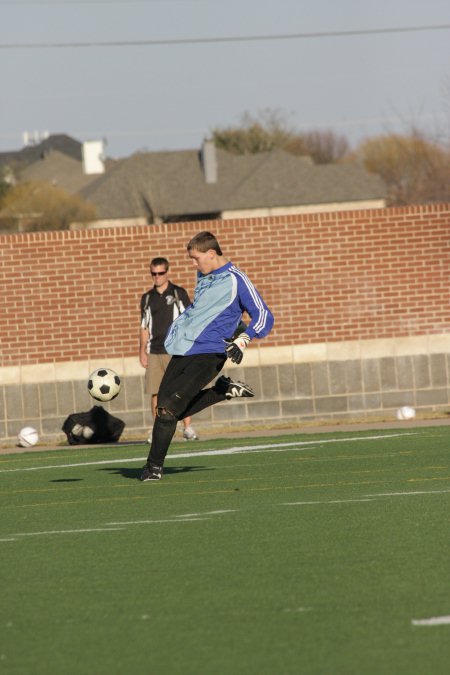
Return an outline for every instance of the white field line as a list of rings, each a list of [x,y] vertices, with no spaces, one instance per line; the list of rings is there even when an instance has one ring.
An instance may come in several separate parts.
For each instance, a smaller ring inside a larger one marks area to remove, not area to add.
[[[450,625],[450,615],[445,616],[433,617],[427,619],[413,620],[411,621],[412,625],[417,626],[429,626],[446,625]]]
[[[48,535],[74,534],[81,533],[101,532],[112,531],[118,531],[123,528],[117,527],[103,527],[101,528],[83,528],[77,529],[59,530],[55,530],[32,532],[28,532],[16,533],[11,536],[15,537],[39,536]]]
[[[151,519],[131,521],[121,521],[108,523],[108,525],[115,526],[122,526],[146,524],[174,523],[179,523],[186,522],[207,520],[208,518],[201,517],[199,513],[198,516],[189,518],[183,518],[181,521],[180,516],[169,517],[165,519]]]
[[[410,496],[436,495],[450,493],[450,489],[443,489],[441,490],[417,491],[402,492],[382,493],[366,495],[360,498],[355,498],[339,500],[328,500],[306,501],[287,502],[282,504],[284,506],[294,506],[315,505],[336,504],[356,502],[359,503],[376,501],[380,498],[387,497]]]
[[[174,517],[178,518],[188,518],[200,516],[217,515],[236,512],[236,509],[224,509],[222,510],[218,510],[201,513],[181,514]]]
[[[23,532],[15,533],[6,538],[1,538],[0,542],[13,542],[20,538],[38,536],[61,535],[107,532],[117,532],[125,529],[125,527],[116,527],[89,528],[66,530],[58,530],[35,532]],[[111,525],[120,525],[122,526],[144,524],[162,524],[175,523],[180,524],[186,522],[208,520],[208,518],[195,518],[179,520],[172,518],[162,519],[134,521],[119,523],[111,523]]]
[[[441,490],[437,490],[417,491],[406,491],[400,492],[382,493],[367,495],[364,496],[371,497],[379,497],[402,496],[409,496],[422,495],[437,494],[441,494],[450,492],[450,489],[445,489]]]
[[[225,509],[223,510],[218,510],[201,513],[192,513],[175,515],[163,520],[147,519],[143,520],[125,521],[110,522],[106,525],[112,526],[159,523],[192,521],[201,520],[206,520],[210,516],[236,512],[236,509]]]
[[[355,499],[332,500],[320,501],[307,501],[287,502],[281,505],[286,506],[294,506],[313,505],[336,504],[356,502],[370,502],[374,500],[370,499],[364,498],[359,499],[355,498]]]
[[[210,511],[202,513],[174,515],[164,519],[152,519],[112,522],[106,523],[103,527],[93,528],[68,529],[30,532],[21,532],[12,534],[0,539],[0,542],[16,541],[17,538],[24,537],[38,536],[59,535],[84,533],[118,531],[125,529],[125,526],[134,525],[170,523],[181,524],[187,522],[210,520],[210,516],[236,512],[236,509],[224,510]]]
[[[243,453],[262,452],[280,452],[299,447],[305,448],[324,444],[373,440],[381,440],[403,436],[416,435],[416,432],[407,432],[361,437],[323,439],[315,441],[305,441],[255,445],[225,448],[220,450],[216,450],[168,454],[166,460],[172,460],[206,456],[223,456]],[[10,469],[0,469],[0,473],[31,471],[104,465],[146,461],[147,457],[136,457],[134,458],[128,458],[101,460],[86,462],[40,466],[25,467]]]

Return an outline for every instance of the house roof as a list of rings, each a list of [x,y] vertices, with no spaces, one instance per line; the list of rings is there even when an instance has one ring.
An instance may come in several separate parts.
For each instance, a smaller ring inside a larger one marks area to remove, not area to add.
[[[193,150],[166,152],[138,153],[125,160],[118,161],[113,168],[81,190],[81,196],[95,205],[100,218],[122,218],[144,216],[150,219],[213,213],[229,210],[282,207],[339,202],[352,202],[386,198],[385,186],[379,177],[369,173],[361,166],[352,163],[315,165],[310,158],[296,156],[281,150],[251,155],[236,155],[217,149],[218,176],[216,183],[206,183],[200,153]]]
[[[98,175],[86,175],[83,171],[82,163],[71,157],[56,150],[51,150],[42,160],[34,162],[22,170],[20,174],[21,181],[36,181],[47,182],[57,185],[70,193],[77,193],[85,186],[97,179]]]
[[[45,157],[48,152],[52,150],[56,150],[63,154],[73,158],[73,159],[81,162],[82,158],[82,143],[65,134],[53,134],[37,144],[26,146],[18,151],[4,152],[0,153],[0,165],[5,166],[27,166]]]
[[[104,175],[86,175],[83,171],[81,143],[64,134],[54,134],[36,145],[28,146],[17,152],[0,153],[0,165],[9,165],[20,171],[20,180],[35,180],[55,183],[72,194],[77,193],[95,206],[99,219],[115,219],[145,217],[151,222],[156,219],[177,219],[210,215],[214,217],[221,212],[282,207],[292,207],[386,199],[386,188],[379,177],[366,171],[363,166],[353,163],[315,165],[309,157],[296,156],[279,149],[260,154],[237,155],[210,146],[217,164],[217,181],[206,183],[202,152],[194,150],[137,153],[128,158],[120,160],[106,160]]]

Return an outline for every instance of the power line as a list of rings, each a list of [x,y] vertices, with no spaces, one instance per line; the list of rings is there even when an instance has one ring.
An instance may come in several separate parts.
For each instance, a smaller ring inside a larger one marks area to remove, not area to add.
[[[442,24],[438,25],[418,26],[407,26],[391,28],[383,28],[303,33],[244,36],[233,36],[198,38],[184,38],[149,40],[108,41],[57,43],[22,43],[0,44],[0,49],[44,49],[108,47],[128,47],[203,44],[209,44],[292,40],[363,36],[368,35],[391,34],[446,30],[450,29],[450,24]]]
[[[8,5],[21,6],[32,5],[36,6],[41,5],[65,5],[63,6],[86,4],[90,5],[95,4],[150,4],[166,2],[186,2],[197,1],[195,0],[21,0],[0,0],[0,5]]]

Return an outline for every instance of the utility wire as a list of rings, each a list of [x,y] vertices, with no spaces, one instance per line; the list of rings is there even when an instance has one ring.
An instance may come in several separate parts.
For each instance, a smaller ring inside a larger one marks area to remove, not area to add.
[[[30,5],[36,6],[45,5],[58,5],[63,6],[87,4],[87,5],[100,4],[123,4],[127,5],[132,4],[151,4],[167,2],[177,2],[179,3],[195,1],[197,0],[21,0],[0,0],[0,6],[9,5],[13,5],[16,7]]]
[[[244,36],[232,36],[201,38],[188,38],[145,40],[115,41],[106,41],[55,43],[22,43],[0,44],[0,49],[49,49],[72,48],[82,48],[127,47],[175,45],[231,43],[291,40],[362,36],[367,35],[392,34],[444,30],[450,29],[450,24],[441,24],[439,25],[417,26],[407,26],[392,28],[382,28],[338,31],[282,34]]]

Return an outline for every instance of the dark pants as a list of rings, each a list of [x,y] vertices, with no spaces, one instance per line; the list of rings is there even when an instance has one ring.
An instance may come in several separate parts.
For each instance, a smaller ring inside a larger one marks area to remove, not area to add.
[[[148,458],[149,463],[162,466],[172,439],[175,433],[178,421],[186,417],[191,416],[216,403],[226,400],[225,393],[214,387],[202,389],[220,373],[226,360],[225,354],[219,353],[185,356],[172,356],[164,375],[158,392],[157,413],[153,428],[151,449]]]

